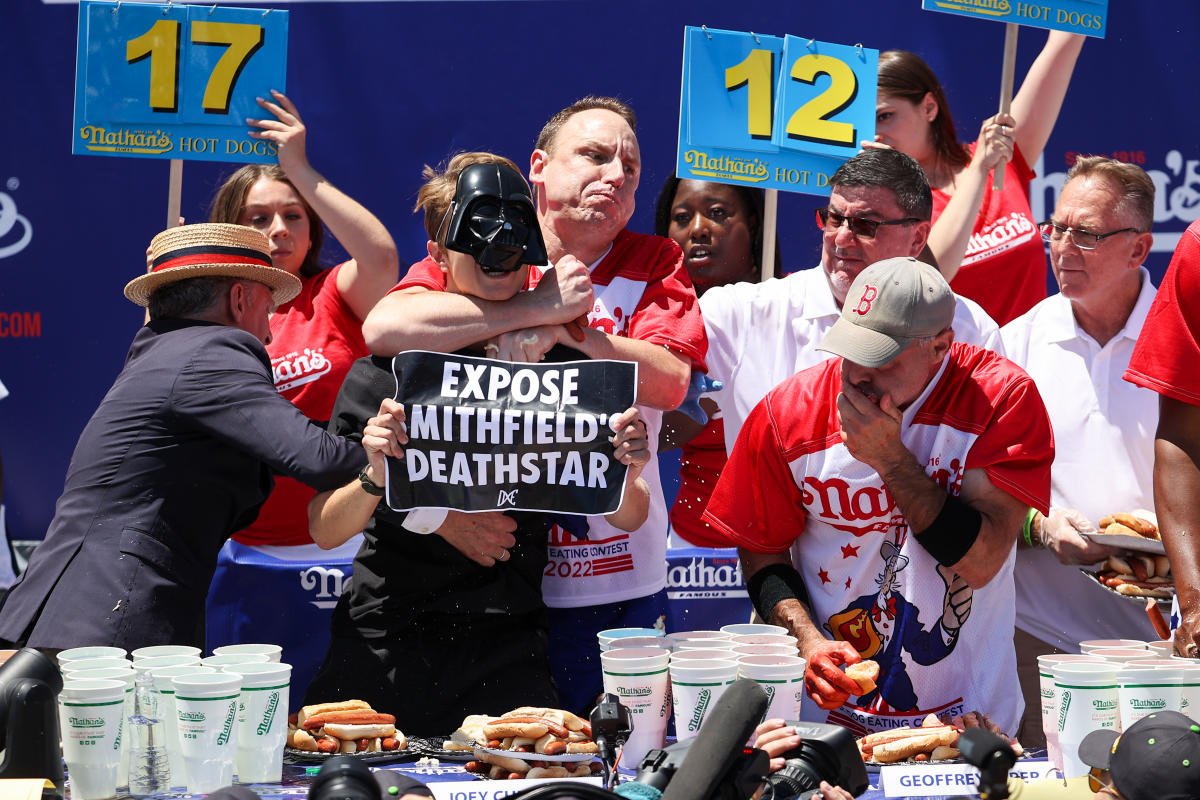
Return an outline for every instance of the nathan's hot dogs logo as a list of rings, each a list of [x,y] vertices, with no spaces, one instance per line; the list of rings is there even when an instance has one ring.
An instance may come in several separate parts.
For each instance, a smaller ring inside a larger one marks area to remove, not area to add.
[[[195,711],[190,711],[178,710],[178,717],[180,722],[185,722],[204,723],[207,719],[205,714],[203,712]]]
[[[1059,713],[1058,724],[1058,731],[1061,732],[1065,729],[1065,723],[1070,705],[1072,700],[1072,694],[1069,690],[1065,690],[1062,694],[1061,704]]]
[[[713,695],[709,689],[702,689],[698,695],[695,708],[687,726],[688,731],[694,732],[699,730],[709,704]]]
[[[102,728],[105,724],[103,718],[77,717],[71,716],[68,719],[70,725],[75,728]]]
[[[937,6],[963,12],[967,12],[989,16],[1004,16],[1011,12],[1011,7],[1008,0],[955,0],[951,2],[938,2]]]
[[[698,150],[689,150],[685,155],[685,162],[690,166],[692,175],[711,177],[748,183],[757,183],[767,180],[769,173],[768,165],[756,158],[752,160],[736,158],[725,155],[713,156]]]
[[[1100,711],[1111,711],[1117,709],[1118,705],[1117,701],[1096,698],[1092,700],[1093,709]]]
[[[639,698],[651,695],[652,691],[650,687],[622,687],[618,686],[616,692],[618,694],[625,697]]]
[[[270,730],[279,705],[280,693],[274,690],[271,694],[261,722],[256,729],[256,733],[261,736],[267,734]]]
[[[1133,698],[1128,701],[1134,709],[1141,710],[1147,710],[1156,711],[1165,709],[1167,702],[1163,699],[1141,699]]]
[[[227,744],[232,736],[233,726],[236,720],[237,712],[237,702],[231,702],[221,731],[216,740],[216,744],[219,746]]]

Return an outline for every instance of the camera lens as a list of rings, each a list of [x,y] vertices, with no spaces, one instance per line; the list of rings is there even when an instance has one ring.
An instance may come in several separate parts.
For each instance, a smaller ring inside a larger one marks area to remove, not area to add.
[[[801,746],[797,755],[786,760],[783,768],[770,776],[769,783],[774,787],[775,797],[781,800],[792,800],[809,797],[818,790],[820,782],[825,780],[835,785],[838,781],[839,765],[834,761],[821,749],[810,747],[806,741]]]
[[[369,767],[356,758],[344,756],[331,756],[320,769],[310,788],[308,796],[309,800],[380,800],[380,790]]]

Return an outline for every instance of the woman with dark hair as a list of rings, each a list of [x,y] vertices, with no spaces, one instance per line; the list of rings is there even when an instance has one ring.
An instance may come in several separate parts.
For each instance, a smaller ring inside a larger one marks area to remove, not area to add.
[[[1046,296],[1047,259],[1029,203],[1029,185],[1034,175],[1031,165],[1041,156],[1059,113],[1084,37],[1052,30],[1011,104],[1011,115],[998,114],[984,121],[977,141],[966,147],[959,143],[944,92],[935,74],[919,56],[905,51],[888,51],[880,54],[875,142],[863,142],[864,147],[891,147],[912,156],[920,163],[934,192],[933,226],[927,243],[954,291],[978,302],[1001,326],[1023,313]],[[1002,164],[1004,190],[992,191],[992,171]]]
[[[764,193],[756,188],[678,178],[673,175],[665,182],[656,205],[655,234],[674,239],[684,252],[684,264],[699,296],[710,288],[737,282],[759,282],[761,275]],[[726,458],[723,422],[717,404],[707,395],[698,401],[709,419],[704,425],[679,410],[665,413],[659,445],[661,451],[682,447],[679,492],[670,513],[671,530],[686,543],[708,547],[707,524],[700,519]],[[774,275],[779,278],[781,258],[776,247]]]
[[[294,104],[280,92],[272,92],[274,102],[261,99],[257,102],[275,118],[250,120],[252,137],[273,142],[278,148],[279,165],[249,164],[235,171],[218,190],[211,207],[210,221],[235,223],[257,228],[269,237],[274,264],[301,278],[303,289],[298,297],[276,309],[270,319],[271,339],[267,346],[277,390],[311,419],[328,420],[339,388],[353,361],[368,354],[361,331],[362,321],[373,306],[398,281],[399,257],[392,239],[383,224],[363,206],[336,188],[309,164],[306,154],[306,129]],[[275,488],[253,525],[233,537],[242,543],[281,545],[313,544],[308,531],[306,509],[314,491],[294,481],[277,477]],[[319,264],[325,224],[352,258],[328,270]]]

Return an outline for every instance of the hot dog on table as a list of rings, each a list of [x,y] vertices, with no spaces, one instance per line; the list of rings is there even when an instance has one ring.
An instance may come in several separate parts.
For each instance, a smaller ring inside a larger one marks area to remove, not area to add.
[[[289,726],[288,745],[296,749],[314,752],[337,753],[392,751],[404,748],[407,743],[405,735],[395,729],[395,716],[376,712],[363,700],[344,701],[306,706],[298,712],[295,727]]]
[[[1004,732],[990,722],[989,716],[972,711],[944,722],[932,714],[927,717],[918,728],[904,727],[867,735],[858,739],[857,744],[864,760],[876,763],[892,763],[909,760],[918,761],[934,761],[953,758],[957,758],[960,754],[956,746],[960,735],[966,728],[981,727],[1004,737]],[[1009,740],[1018,755],[1024,752],[1019,743],[1014,739]]]
[[[492,778],[560,778],[589,776],[594,770],[589,756],[598,753],[598,747],[591,738],[590,724],[572,713],[559,709],[520,707],[497,717],[472,715],[465,718],[462,725],[442,745],[446,750],[474,751],[477,760],[465,764],[467,771],[485,774]],[[578,755],[580,760],[553,761],[536,759],[538,754],[549,756]],[[488,750],[511,751],[512,756],[492,752]]]

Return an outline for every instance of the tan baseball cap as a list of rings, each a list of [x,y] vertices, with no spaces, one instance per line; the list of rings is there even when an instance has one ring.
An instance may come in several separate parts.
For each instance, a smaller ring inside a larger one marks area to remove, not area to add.
[[[917,339],[935,335],[951,325],[955,312],[956,300],[948,284],[938,270],[913,258],[899,257],[876,262],[864,269],[856,278],[849,289],[840,317],[822,340],[817,349],[833,353],[861,366],[872,368],[884,366]]]

